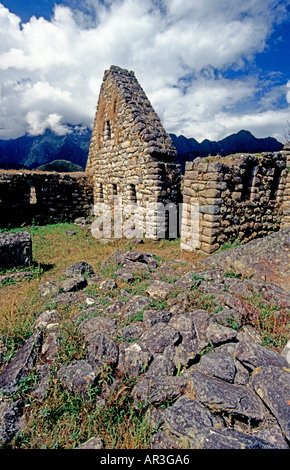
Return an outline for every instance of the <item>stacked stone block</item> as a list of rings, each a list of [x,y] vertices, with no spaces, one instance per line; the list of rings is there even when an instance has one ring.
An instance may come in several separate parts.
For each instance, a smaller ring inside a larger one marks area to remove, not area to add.
[[[19,226],[24,223],[31,223],[32,221],[40,223],[52,223],[64,220],[70,220],[82,216],[88,216],[91,212],[93,203],[92,194],[92,187],[88,176],[83,173],[78,173],[66,174],[26,171],[21,172],[17,171],[7,171],[5,172],[0,172],[0,226],[5,227],[10,225],[15,226]]]
[[[237,239],[246,242],[258,237],[263,237],[281,228],[286,228],[287,220],[287,210],[289,214],[289,173],[286,165],[287,151],[277,153],[256,155],[239,155],[224,157],[210,157],[203,159],[198,158],[192,162],[187,162],[185,171],[183,197],[185,207],[182,218],[181,239],[181,249],[190,250],[196,247],[192,238],[192,230],[190,216],[190,206],[193,204],[198,206],[199,218],[199,225],[198,230],[199,236],[197,248],[206,253],[211,253],[220,248],[224,243]]]
[[[179,165],[174,164],[176,152],[171,139],[164,129],[155,111],[133,73],[118,67],[113,66],[105,73],[100,92],[88,159],[87,169],[93,177],[94,197],[94,203],[108,203],[113,209],[115,197],[121,197],[123,206],[132,203],[146,208],[148,204],[166,204],[170,202],[177,204],[181,201],[180,186],[181,177]],[[158,238],[154,220],[158,212],[157,206],[153,211],[151,232]]]
[[[281,230],[285,229],[290,227],[290,141],[285,144],[284,148],[284,152],[286,159],[286,167],[283,173],[285,180],[285,182],[282,195],[280,195],[282,200],[281,205],[282,216],[281,225]]]

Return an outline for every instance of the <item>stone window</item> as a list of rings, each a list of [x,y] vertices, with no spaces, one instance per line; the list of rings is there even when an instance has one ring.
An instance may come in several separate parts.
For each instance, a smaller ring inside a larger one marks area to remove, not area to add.
[[[97,198],[99,201],[103,201],[104,197],[103,190],[103,185],[102,183],[98,183],[97,186]]]
[[[134,184],[130,184],[128,187],[128,193],[129,201],[133,203],[137,203],[137,199],[136,186]]]
[[[277,167],[275,167],[273,178],[273,180],[271,184],[271,187],[270,200],[275,200],[277,195],[277,192],[278,190],[281,177],[282,169]]]
[[[252,190],[253,184],[253,180],[257,172],[258,168],[256,165],[252,164],[248,164],[248,165],[243,176],[242,181],[243,187],[241,195],[241,200],[245,200],[250,198]]]
[[[111,127],[110,122],[108,119],[105,123],[104,130],[104,139],[106,140],[110,140],[111,138]]]
[[[36,190],[34,186],[31,186],[30,189],[29,203],[32,205],[37,204]]]
[[[118,195],[118,191],[117,184],[112,184],[112,190],[113,196],[117,196]]]

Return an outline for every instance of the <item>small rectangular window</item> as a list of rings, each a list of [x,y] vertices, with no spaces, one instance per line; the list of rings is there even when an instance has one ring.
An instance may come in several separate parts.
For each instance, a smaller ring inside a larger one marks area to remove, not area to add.
[[[112,187],[113,196],[117,196],[118,194],[117,184],[113,184]]]
[[[129,201],[135,203],[137,203],[137,199],[136,186],[132,184],[131,183],[128,187],[128,193]]]

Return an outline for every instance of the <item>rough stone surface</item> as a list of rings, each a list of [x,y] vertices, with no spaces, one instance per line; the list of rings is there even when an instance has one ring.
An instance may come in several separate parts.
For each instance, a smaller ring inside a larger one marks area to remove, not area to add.
[[[154,428],[150,443],[151,449],[289,449],[289,365],[287,359],[287,344],[281,354],[263,345],[263,332],[247,322],[249,305],[242,301],[255,293],[267,308],[277,302],[276,319],[287,317],[286,292],[276,285],[240,278],[228,278],[220,268],[193,272],[191,263],[186,268],[190,274],[191,289],[187,283],[161,302],[164,310],[146,294],[135,296],[125,290],[122,280],[112,292],[99,290],[100,282],[94,283],[95,295],[82,297],[81,292],[62,294],[66,296],[75,296],[73,309],[77,311],[70,320],[77,336],[79,359],[73,358],[67,363],[62,364],[63,330],[67,322],[65,313],[60,316],[58,310],[45,310],[34,321],[34,333],[22,346],[11,360],[2,366],[0,376],[1,392],[4,400],[0,404],[0,437],[5,445],[21,430],[23,411],[30,412],[25,407],[26,396],[22,389],[23,402],[14,405],[12,392],[17,392],[21,380],[35,367],[37,379],[28,395],[45,404],[53,384],[59,381],[68,393],[79,394],[81,400],[91,387],[97,395],[96,408],[106,407],[108,402],[117,404],[119,397],[123,401],[123,393],[129,393],[133,411],[150,413],[150,422]],[[120,267],[125,257],[131,263],[139,263],[145,266],[155,258],[149,254],[128,251],[124,253],[115,253],[113,260],[117,258]],[[7,355],[7,339],[4,334],[0,339],[0,355],[2,362]],[[208,310],[195,308],[208,295],[212,296]],[[186,271],[183,263],[180,278]],[[148,275],[153,281],[156,271]],[[285,322],[284,335],[289,334]],[[177,273],[177,261],[173,268]],[[131,284],[130,291],[135,292]]]
[[[96,382],[98,374],[95,368],[90,364],[86,361],[82,360],[77,360],[66,366],[60,368],[57,375],[64,387],[73,392],[78,393],[84,393],[89,387],[94,385]]]
[[[98,437],[92,437],[92,438],[77,447],[76,449],[80,450],[85,449],[83,450],[90,449],[103,449],[104,447],[104,443],[102,439]]]
[[[177,343],[180,338],[179,332],[175,329],[165,324],[161,323],[156,323],[146,331],[145,331],[140,338],[140,342],[146,347],[147,347],[152,354],[157,353],[162,353],[166,347]]]
[[[223,409],[231,413],[257,420],[262,420],[265,414],[265,410],[256,394],[252,389],[228,383],[215,377],[211,377],[197,371],[189,369],[187,373],[191,387],[197,398],[200,402],[218,410]]]
[[[181,178],[180,167],[174,163],[176,152],[171,139],[164,129],[158,117],[137,80],[133,72],[113,66],[105,72],[100,92],[86,169],[92,177],[94,189],[94,203],[104,202],[114,209],[114,197],[122,198],[122,205],[136,202],[145,208],[147,203],[152,204],[152,216],[147,224],[147,232],[149,237],[155,239],[159,237],[159,228],[157,223],[158,203],[180,202],[180,184]],[[149,266],[139,259],[128,259],[126,266],[131,272],[131,267],[150,272]],[[130,238],[139,238],[136,228]]]
[[[91,265],[83,261],[79,262],[75,263],[67,268],[66,267],[65,274],[68,277],[72,277],[83,276],[84,274],[88,274],[90,275],[95,274]]]
[[[21,266],[25,266],[30,267],[32,260],[32,242],[31,237],[29,232],[25,231],[18,231],[20,232],[8,233],[0,234],[0,269],[7,269],[16,267]]]
[[[290,381],[290,370],[287,368],[281,368],[275,367],[269,366],[256,369],[253,379],[252,384],[256,392],[270,409],[276,418],[284,433],[287,439],[290,440],[290,403],[289,399]]]
[[[21,346],[16,355],[8,364],[1,374],[0,377],[0,388],[4,393],[16,391],[19,380],[27,374],[30,369],[34,366],[37,356],[38,351],[40,346],[42,337],[42,333],[40,330],[36,330],[36,332]]]

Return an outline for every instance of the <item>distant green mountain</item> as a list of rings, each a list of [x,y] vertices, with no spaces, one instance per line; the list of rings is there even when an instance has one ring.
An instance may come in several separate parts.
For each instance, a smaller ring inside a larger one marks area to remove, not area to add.
[[[87,127],[81,126],[70,126],[70,132],[64,136],[58,136],[48,129],[43,135],[37,136],[32,136],[26,135],[14,140],[0,140],[0,168],[9,169],[17,169],[22,168],[35,169],[42,165],[58,160],[65,160],[80,166],[85,169],[87,160],[91,136],[91,131]]]
[[[74,164],[69,161],[65,160],[54,160],[56,161],[42,165],[37,168],[37,170],[42,171],[53,171],[61,173],[62,172],[82,172],[85,170],[79,165]]]

